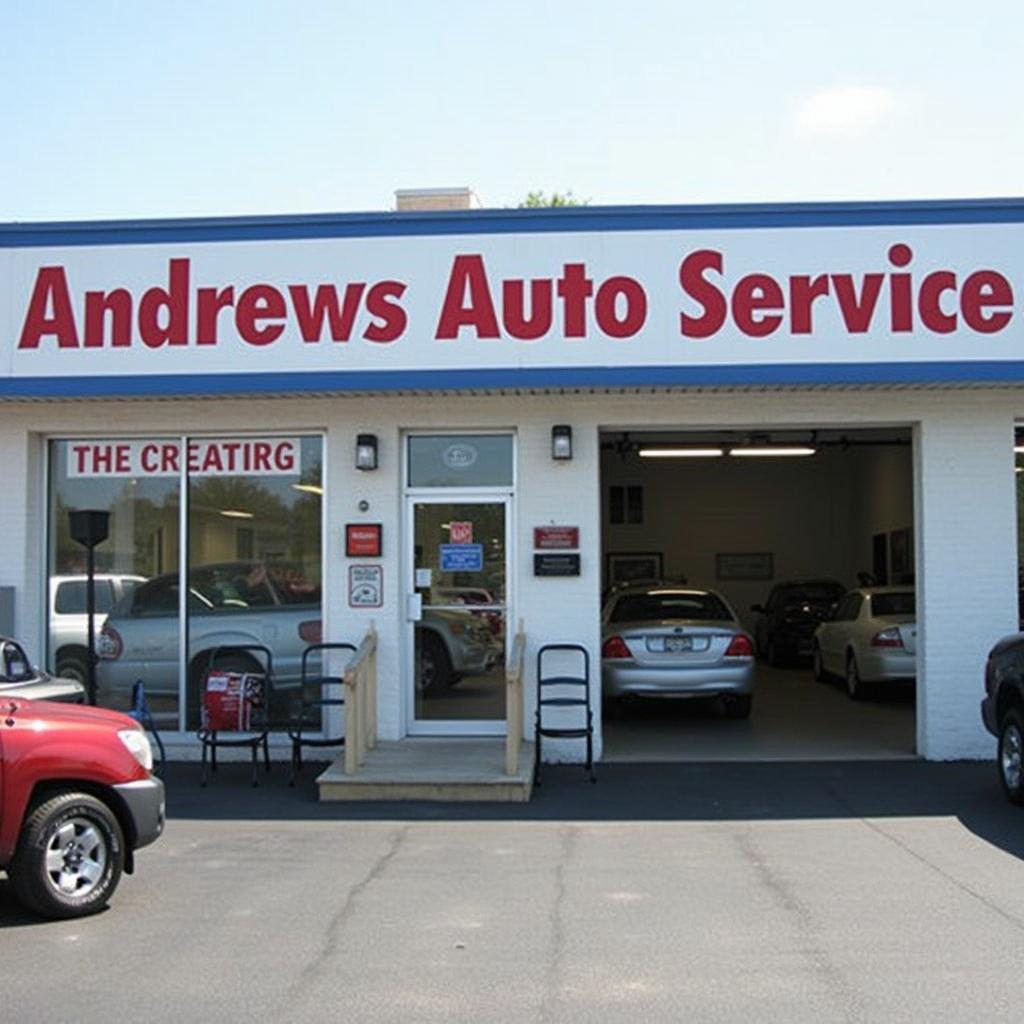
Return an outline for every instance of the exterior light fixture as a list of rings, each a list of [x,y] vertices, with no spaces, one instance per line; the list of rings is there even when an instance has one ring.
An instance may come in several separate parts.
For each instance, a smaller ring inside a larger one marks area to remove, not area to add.
[[[810,456],[816,454],[815,447],[801,446],[750,446],[733,448],[729,451],[731,456],[746,457],[787,457]]]
[[[378,466],[378,440],[375,434],[358,434],[356,441],[355,467],[359,470],[376,470]]]
[[[724,449],[717,447],[641,447],[637,453],[640,457],[651,458],[702,458],[719,457],[725,454]]]
[[[572,428],[567,425],[557,425],[552,427],[551,448],[552,460],[570,460],[572,456]]]

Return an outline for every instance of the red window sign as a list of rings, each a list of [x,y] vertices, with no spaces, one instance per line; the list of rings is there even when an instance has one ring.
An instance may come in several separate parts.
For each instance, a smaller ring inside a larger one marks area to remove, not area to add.
[[[473,541],[473,523],[469,521],[453,521],[450,525],[449,537],[452,544],[471,544]]]
[[[346,524],[346,557],[381,557],[382,539],[382,524]]]
[[[546,526],[534,528],[534,548],[544,550],[554,550],[575,549],[579,547],[579,528],[575,526]]]

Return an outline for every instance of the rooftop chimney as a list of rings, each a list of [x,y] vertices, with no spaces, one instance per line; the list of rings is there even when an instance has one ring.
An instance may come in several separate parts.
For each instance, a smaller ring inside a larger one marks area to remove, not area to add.
[[[452,187],[448,188],[402,189],[395,191],[396,210],[400,212],[411,211],[436,211],[480,209],[480,204],[474,192],[468,187]]]

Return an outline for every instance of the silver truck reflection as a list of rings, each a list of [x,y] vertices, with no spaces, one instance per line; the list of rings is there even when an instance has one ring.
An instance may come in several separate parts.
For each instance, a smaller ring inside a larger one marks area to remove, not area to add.
[[[258,644],[272,651],[275,688],[286,691],[299,682],[302,652],[307,645],[320,642],[322,635],[320,586],[308,583],[297,567],[256,561],[239,561],[196,566],[188,572],[188,650],[186,684],[186,725],[190,730],[198,725],[200,686],[214,648]],[[142,678],[154,709],[166,723],[176,717],[180,658],[179,573],[158,575],[136,587],[112,608],[97,639],[97,692],[99,705],[122,710],[130,706],[132,684]],[[416,629],[436,656],[441,674],[468,675],[486,671],[494,662],[494,651],[489,630],[468,612],[456,623],[449,613],[426,616]],[[257,656],[238,651],[218,657],[218,668],[229,671],[260,671]]]

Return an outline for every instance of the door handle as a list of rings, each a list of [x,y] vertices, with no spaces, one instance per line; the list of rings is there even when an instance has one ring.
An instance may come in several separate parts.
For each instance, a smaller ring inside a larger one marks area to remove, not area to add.
[[[418,593],[407,595],[406,610],[407,621],[414,622],[418,622],[422,620],[422,595]]]

